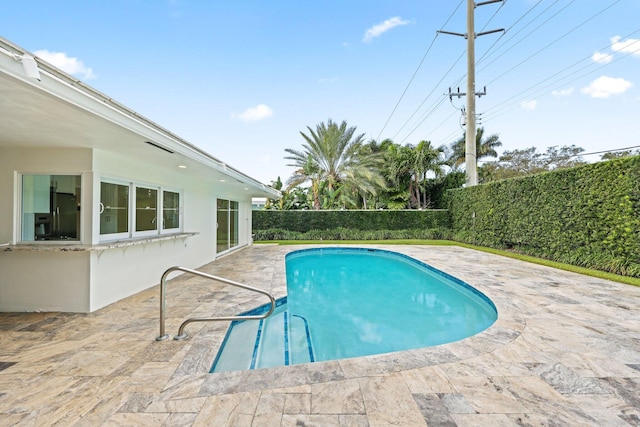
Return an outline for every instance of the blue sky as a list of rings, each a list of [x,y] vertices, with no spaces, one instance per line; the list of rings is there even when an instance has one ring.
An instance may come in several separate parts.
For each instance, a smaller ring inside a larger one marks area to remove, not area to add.
[[[429,140],[435,145],[449,144],[462,135],[461,119],[465,98],[446,97],[449,87],[466,91],[466,39],[436,31],[466,32],[466,0],[215,0],[140,0],[80,1],[32,0],[28,3],[0,0],[0,35],[79,78],[86,83],[251,176],[268,184],[279,176],[285,181],[293,171],[284,158],[286,148],[302,148],[301,132],[326,120],[345,121],[368,139],[390,138],[404,145]],[[486,134],[499,133],[505,151],[536,146],[541,153],[549,146],[578,145],[587,153],[640,145],[640,0],[509,0],[476,7],[476,32],[503,28],[508,31],[476,38],[476,91],[486,88],[488,94],[477,99],[477,112]],[[591,161],[599,159],[599,155],[583,157]]]

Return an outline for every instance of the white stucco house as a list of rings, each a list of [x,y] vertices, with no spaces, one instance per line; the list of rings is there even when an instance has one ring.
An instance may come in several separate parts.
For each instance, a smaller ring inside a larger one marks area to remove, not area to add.
[[[240,172],[160,126],[31,54],[7,40],[0,38],[0,311],[47,311],[90,312],[157,284],[163,272],[171,266],[197,268],[232,250],[251,244],[252,197],[280,198],[279,192]]]

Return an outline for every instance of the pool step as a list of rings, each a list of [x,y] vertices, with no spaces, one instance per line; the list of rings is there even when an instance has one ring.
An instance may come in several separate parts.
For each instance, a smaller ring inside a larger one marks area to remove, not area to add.
[[[294,314],[290,316],[290,352],[292,359],[292,364],[315,362],[315,357],[308,322],[303,316]]]
[[[300,316],[290,314],[284,304],[268,318],[260,321],[248,321],[234,322],[230,327],[221,350],[220,350],[210,372],[221,372],[264,368],[302,363],[307,363],[315,361],[309,326],[307,320]]]

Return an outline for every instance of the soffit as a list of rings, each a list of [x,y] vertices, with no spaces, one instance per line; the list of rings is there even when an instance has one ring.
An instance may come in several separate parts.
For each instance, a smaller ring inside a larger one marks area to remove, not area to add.
[[[186,165],[188,173],[194,174],[212,183],[217,183],[224,179],[226,185],[243,192],[248,191],[255,197],[274,197],[274,190],[262,188],[260,183],[234,170],[226,171],[226,166],[221,167],[217,160],[198,151],[195,147],[179,143],[169,132],[161,132],[147,121],[138,119],[132,111],[126,110],[129,116],[105,102],[91,97],[71,85],[62,83],[46,74],[42,74],[42,81],[20,77],[21,69],[16,69],[14,64],[5,60],[5,64],[0,63],[0,147],[39,148],[89,148],[116,152],[120,154],[153,162],[161,168],[177,168],[179,164]],[[172,153],[149,145],[145,140],[169,149]],[[13,70],[8,67],[3,69],[3,65],[13,66]]]

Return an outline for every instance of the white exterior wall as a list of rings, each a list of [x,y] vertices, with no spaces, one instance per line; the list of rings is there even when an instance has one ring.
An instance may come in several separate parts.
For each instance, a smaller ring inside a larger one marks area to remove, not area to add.
[[[92,197],[91,190],[91,182],[92,156],[90,149],[6,149],[0,149],[0,244],[9,242],[14,243],[20,238],[19,228],[20,200],[17,193],[19,189],[19,173],[42,174],[55,174],[82,175],[82,192],[81,197],[82,201]],[[81,234],[86,235],[90,232],[91,213],[86,209],[82,209]]]
[[[89,311],[89,253],[74,251],[64,252],[44,251],[0,251],[0,311],[59,311],[82,312]],[[86,236],[90,233],[91,213],[86,209],[84,201],[91,197],[91,168],[92,161],[90,149],[1,149],[0,154],[0,242],[5,243],[9,242],[14,243],[20,238],[20,198],[18,194],[20,173],[67,174],[82,174],[82,187],[81,202],[83,206],[81,220],[81,236]]]
[[[0,149],[0,243],[19,240],[20,234],[19,221],[20,211],[17,179],[21,173],[82,174],[81,237],[85,251],[4,251],[0,248],[0,311],[53,311],[90,312],[157,284],[166,268],[177,265],[196,269],[216,258],[216,198],[222,198],[239,201],[239,247],[251,243],[251,197],[247,194],[236,194],[225,188],[223,183],[207,180],[207,176],[182,169],[168,170],[117,153],[86,149],[52,149],[42,150]],[[100,250],[99,221],[100,181],[105,178],[150,185],[182,191],[181,199],[183,232],[193,232],[197,235],[169,240],[152,240],[141,244]],[[55,242],[46,242],[50,248]]]
[[[48,311],[89,312],[89,285],[90,277],[89,252],[71,252],[47,251],[43,252],[27,251],[16,252],[0,253],[0,268],[2,272],[0,280],[0,311],[16,312],[29,311]]]

